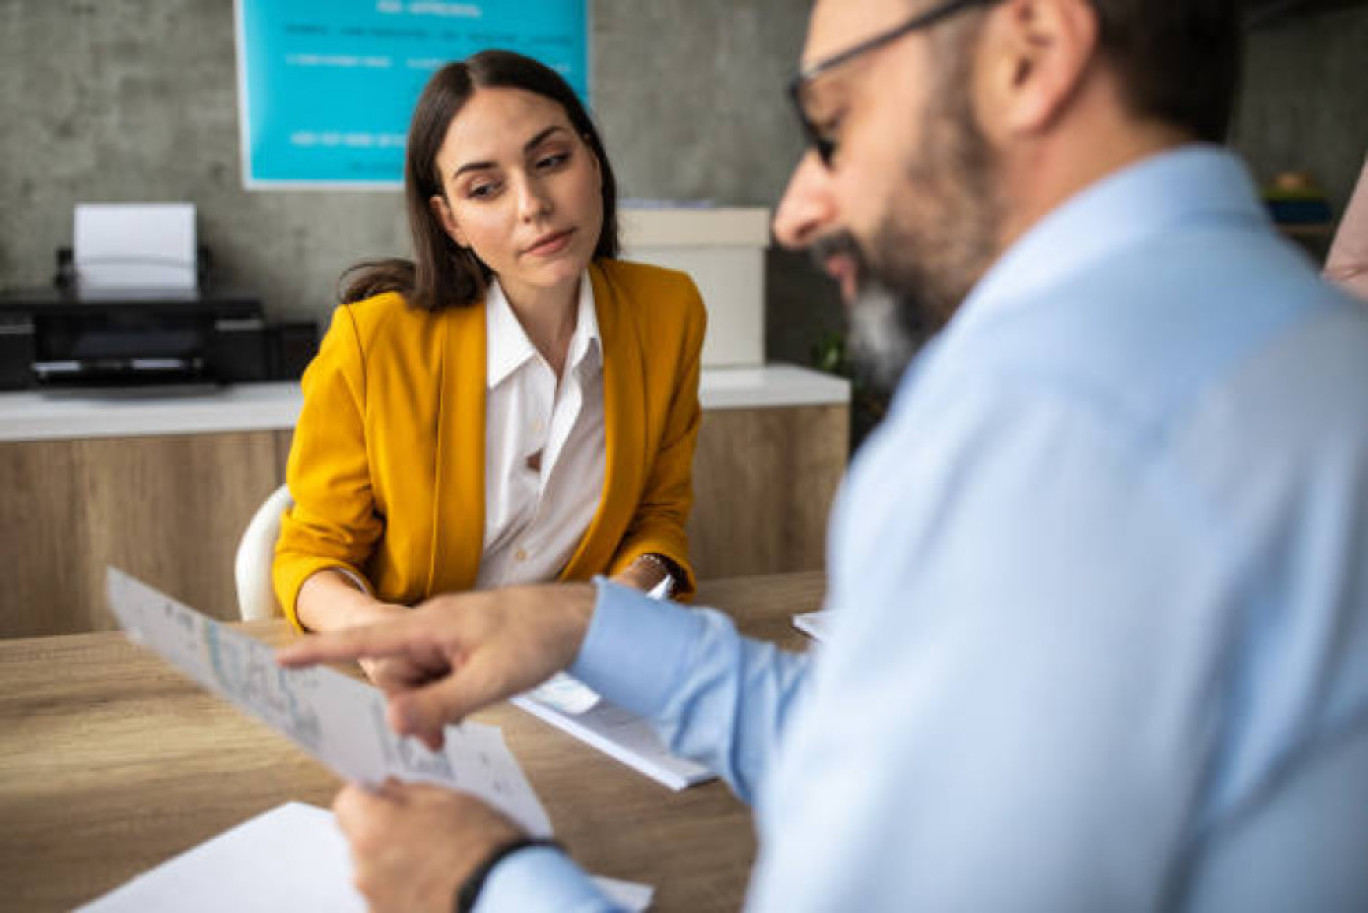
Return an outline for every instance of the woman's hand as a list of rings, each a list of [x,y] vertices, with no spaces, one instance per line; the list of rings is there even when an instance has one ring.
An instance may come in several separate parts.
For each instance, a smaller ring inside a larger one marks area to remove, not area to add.
[[[308,631],[319,632],[375,625],[408,612],[407,607],[378,600],[360,587],[349,576],[336,569],[326,569],[310,576],[300,589],[296,604],[298,617]],[[426,671],[398,658],[380,659],[367,658],[357,661],[369,680],[387,693],[425,680]]]

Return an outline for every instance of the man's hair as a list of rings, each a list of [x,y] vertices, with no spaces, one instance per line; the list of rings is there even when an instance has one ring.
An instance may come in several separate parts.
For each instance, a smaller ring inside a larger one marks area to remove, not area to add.
[[[1138,116],[1150,117],[1185,130],[1201,140],[1221,143],[1226,137],[1237,88],[1241,60],[1238,0],[1089,0],[1099,16],[1101,51],[1118,75],[1127,102]]]

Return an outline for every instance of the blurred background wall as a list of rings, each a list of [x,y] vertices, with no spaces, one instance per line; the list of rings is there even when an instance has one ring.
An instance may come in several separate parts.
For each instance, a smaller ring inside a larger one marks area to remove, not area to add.
[[[406,253],[408,242],[400,191],[245,191],[241,184],[233,0],[3,0],[0,4],[0,109],[5,112],[0,144],[0,288],[46,285],[54,272],[54,248],[71,244],[72,207],[78,202],[192,201],[198,205],[200,242],[211,247],[216,272],[225,282],[259,291],[272,318],[323,317],[331,309],[338,272],[358,259]],[[768,205],[777,198],[800,151],[799,135],[783,102],[783,88],[801,47],[808,0],[592,0],[591,89],[594,107],[621,185],[620,196],[707,201],[730,205]]]
[[[1306,171],[1324,188],[1337,216],[1341,213],[1368,154],[1368,5],[1282,18],[1248,33],[1243,81],[1230,143],[1246,157],[1258,178],[1265,182],[1281,170]]]
[[[198,204],[201,242],[211,247],[221,280],[260,292],[273,319],[325,318],[331,308],[338,273],[359,258],[405,253],[407,240],[399,191],[246,191],[241,187],[232,0],[3,0],[0,4],[0,109],[5,113],[0,145],[0,288],[45,285],[52,276],[54,248],[71,242],[72,207],[76,202],[189,200]],[[720,205],[773,206],[801,149],[782,91],[801,49],[809,0],[592,0],[592,92],[596,112],[626,197],[711,201]],[[1342,209],[1368,150],[1368,5],[1285,18],[1248,35],[1245,81],[1231,139],[1263,182],[1282,170],[1307,171],[1324,187],[1337,214]],[[816,341],[842,322],[831,285],[814,277],[802,258],[775,251],[770,255],[767,341],[770,359],[806,362]]]

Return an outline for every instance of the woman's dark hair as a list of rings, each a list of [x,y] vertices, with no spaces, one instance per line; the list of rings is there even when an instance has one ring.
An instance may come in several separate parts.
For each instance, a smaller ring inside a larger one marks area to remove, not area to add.
[[[531,58],[506,50],[487,50],[441,68],[430,79],[419,98],[409,128],[405,158],[405,195],[415,259],[390,259],[362,262],[348,269],[341,277],[341,301],[348,304],[390,290],[404,294],[410,306],[427,310],[474,304],[483,296],[492,272],[470,249],[459,246],[447,234],[430,205],[431,198],[445,193],[436,158],[452,121],[479,88],[517,88],[543,96],[561,104],[572,126],[598,159],[601,174],[603,223],[593,257],[615,258],[619,250],[615,178],[597,129],[569,84],[552,69]]]

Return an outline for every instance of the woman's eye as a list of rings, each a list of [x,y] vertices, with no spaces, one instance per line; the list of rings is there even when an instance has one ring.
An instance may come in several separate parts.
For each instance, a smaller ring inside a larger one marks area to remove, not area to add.
[[[560,153],[543,157],[537,160],[537,167],[541,170],[551,170],[560,166],[569,160],[571,154],[567,153]]]
[[[497,183],[490,182],[475,185],[469,188],[467,192],[467,196],[472,199],[487,199],[493,196],[497,189]]]

